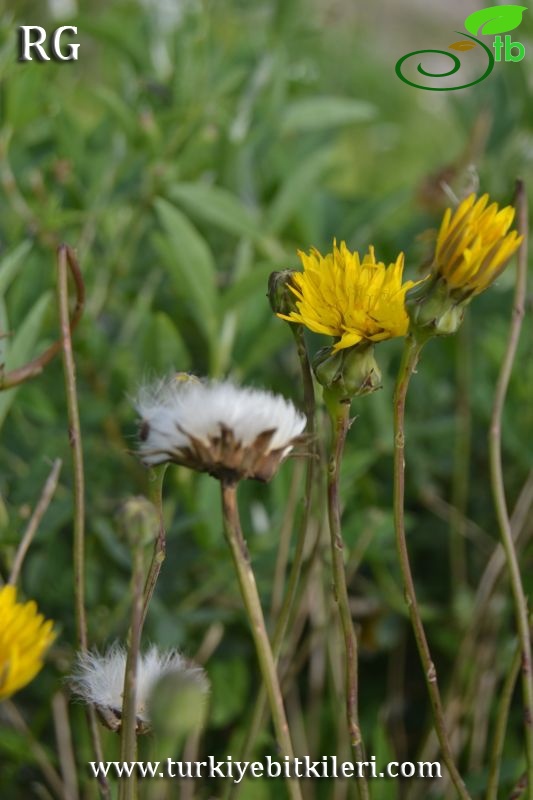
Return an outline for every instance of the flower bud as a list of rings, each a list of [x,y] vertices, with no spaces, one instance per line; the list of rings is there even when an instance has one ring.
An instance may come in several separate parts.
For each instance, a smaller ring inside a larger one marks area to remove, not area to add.
[[[192,733],[202,729],[206,720],[208,685],[204,673],[199,669],[186,671],[175,671],[169,672],[160,679],[154,687],[149,697],[149,715],[155,731],[159,736],[176,740],[180,740]]]
[[[313,360],[313,367],[317,380],[324,388],[324,396],[338,402],[350,402],[352,398],[371,393],[381,387],[381,373],[374,357],[374,348],[372,344],[365,343],[333,352],[333,347],[321,348]]]
[[[144,497],[140,496],[135,496],[127,499],[120,509],[118,519],[121,532],[124,538],[132,547],[143,546],[152,544],[157,536],[159,529],[159,517],[156,507],[148,500]]]
[[[463,320],[465,308],[470,298],[457,303],[444,280],[436,277],[426,281],[407,292],[406,299],[406,308],[411,321],[410,330],[419,337],[426,338],[433,336],[446,335],[455,333]]]
[[[268,290],[267,294],[273,311],[277,314],[282,314],[287,315],[296,308],[295,301],[295,297],[289,287],[292,275],[296,272],[295,270],[287,269],[280,271],[274,272],[270,274],[268,282]]]

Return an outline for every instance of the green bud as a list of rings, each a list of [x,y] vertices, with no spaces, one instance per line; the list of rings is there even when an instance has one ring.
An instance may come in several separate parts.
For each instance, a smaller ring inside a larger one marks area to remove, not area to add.
[[[126,499],[119,512],[118,519],[120,530],[125,540],[133,547],[149,545],[153,543],[158,535],[159,527],[159,516],[156,507],[148,500],[145,497],[137,496]]]
[[[159,736],[174,740],[181,740],[190,734],[202,729],[206,721],[208,685],[204,673],[200,670],[195,671],[177,671],[166,674],[159,680],[150,694],[149,703],[149,714],[154,730]]]
[[[272,310],[276,313],[287,315],[296,308],[294,295],[289,288],[292,276],[295,272],[295,270],[286,269],[281,271],[274,272],[270,274],[268,282],[268,290],[267,295],[269,299]]]
[[[469,298],[460,302],[453,296],[444,280],[436,276],[425,281],[407,292],[406,297],[406,309],[411,321],[410,330],[419,338],[429,338],[433,336],[454,334],[462,322]]]
[[[317,380],[324,388],[324,396],[327,403],[330,399],[336,403],[349,402],[355,397],[371,393],[381,387],[381,373],[374,357],[374,347],[371,343],[365,342],[352,347],[333,352],[333,347],[321,348],[313,360],[313,367]]]

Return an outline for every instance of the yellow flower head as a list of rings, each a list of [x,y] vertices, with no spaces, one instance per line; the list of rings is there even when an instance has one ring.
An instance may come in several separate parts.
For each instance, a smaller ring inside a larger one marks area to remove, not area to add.
[[[9,585],[0,589],[0,700],[7,698],[31,681],[41,669],[45,652],[54,639],[53,624],[38,613],[35,602],[17,603],[15,587]]]
[[[299,250],[298,254],[303,266],[303,272],[293,273],[289,287],[296,299],[296,308],[287,315],[278,312],[279,317],[288,321],[302,324],[313,331],[338,338],[333,352],[353,346],[363,341],[376,342],[407,334],[409,319],[404,306],[405,292],[415,284],[412,280],[402,284],[404,257],[402,252],[393,264],[386,267],[384,263],[376,261],[374,248],[370,247],[368,252],[362,260],[357,252],[350,252],[343,241],[339,248],[334,241],[333,252],[323,257],[318,250],[312,249],[309,256]]]
[[[479,199],[473,194],[461,202],[454,212],[450,209],[446,210],[438,235],[435,253],[434,266],[434,273],[443,278],[452,294],[460,301],[484,291],[502,272],[510,258],[520,246],[523,238],[515,231],[508,233],[513,221],[515,212],[511,205],[500,210],[497,203],[488,204],[490,198],[486,193]]]

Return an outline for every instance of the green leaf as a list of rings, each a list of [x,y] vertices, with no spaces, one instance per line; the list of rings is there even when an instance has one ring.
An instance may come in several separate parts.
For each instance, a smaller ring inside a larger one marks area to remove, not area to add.
[[[509,32],[515,29],[521,24],[523,12],[528,8],[526,7],[512,4],[481,9],[469,15],[465,21],[465,29],[474,35],[480,34],[491,35]]]
[[[2,297],[5,293],[23,265],[25,259],[32,247],[31,241],[24,241],[4,256],[0,263],[0,297]]]
[[[47,292],[40,297],[31,309],[17,331],[9,348],[5,364],[5,371],[7,372],[28,362],[34,355],[33,350],[38,338],[44,316],[49,306],[51,298],[51,292]],[[0,428],[8,413],[20,386],[0,392]]]
[[[166,200],[158,197],[155,201],[155,208],[165,234],[167,247],[162,249],[162,255],[166,262],[166,266],[180,295],[186,297],[190,300],[192,312],[199,326],[210,342],[216,327],[216,306],[215,263],[211,252],[206,242],[189,220],[180,210]]]
[[[181,183],[171,188],[170,196],[196,217],[206,221],[232,234],[254,238],[260,237],[262,233],[259,223],[248,207],[238,198],[227,190],[218,187],[194,183]]]
[[[375,117],[376,111],[374,106],[364,101],[336,96],[319,96],[294,101],[288,106],[281,124],[282,133],[296,133],[322,130],[367,121]]]

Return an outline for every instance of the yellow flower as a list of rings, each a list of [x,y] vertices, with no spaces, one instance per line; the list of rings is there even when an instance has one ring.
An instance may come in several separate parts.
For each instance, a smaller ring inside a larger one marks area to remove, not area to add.
[[[473,193],[459,205],[455,212],[448,208],[445,213],[437,239],[433,269],[435,274],[443,278],[452,294],[460,301],[484,291],[502,272],[510,258],[520,246],[523,238],[515,231],[508,233],[514,219],[515,211],[510,205],[500,210],[497,203],[488,204],[489,198],[488,193],[477,199]]]
[[[31,681],[41,669],[45,652],[54,639],[51,621],[46,621],[42,615],[38,613],[35,602],[17,603],[15,587],[9,585],[0,589],[0,700],[7,698]]]
[[[376,342],[407,334],[409,320],[404,304],[405,292],[416,284],[412,281],[402,282],[404,259],[402,252],[395,262],[386,267],[384,263],[376,261],[374,248],[370,247],[368,252],[362,260],[357,252],[350,252],[343,241],[338,248],[334,241],[333,252],[323,257],[318,250],[312,249],[309,256],[299,250],[298,254],[303,266],[303,272],[294,272],[288,287],[296,298],[296,308],[287,315],[278,312],[279,317],[290,322],[301,323],[314,332],[329,335],[337,338],[333,351],[351,347],[363,341]]]

